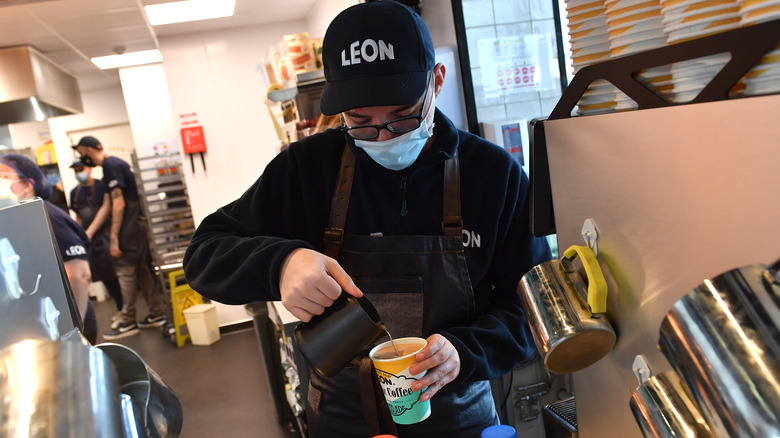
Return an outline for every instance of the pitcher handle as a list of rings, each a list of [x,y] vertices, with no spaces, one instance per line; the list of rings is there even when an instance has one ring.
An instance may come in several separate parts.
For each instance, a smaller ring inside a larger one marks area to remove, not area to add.
[[[775,305],[780,309],[780,258],[773,263],[766,267],[766,268],[762,273],[762,278],[764,286]]]
[[[592,249],[586,246],[573,245],[564,251],[564,258],[572,262],[578,255],[583,264],[588,281],[588,290],[587,303],[592,314],[601,314],[606,313],[607,307],[607,294],[608,290],[606,280],[595,255]]]

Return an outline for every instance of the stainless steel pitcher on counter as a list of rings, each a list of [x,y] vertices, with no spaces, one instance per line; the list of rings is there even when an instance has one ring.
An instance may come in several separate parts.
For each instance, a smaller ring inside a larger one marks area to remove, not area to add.
[[[780,437],[780,278],[777,261],[773,266],[753,265],[731,270],[703,282],[675,303],[662,322],[659,345],[661,351],[672,366],[687,384],[703,416],[717,437]]]
[[[552,372],[562,374],[578,371],[591,365],[606,355],[616,343],[616,335],[606,316],[607,284],[593,250],[587,247],[574,245],[568,248],[561,259],[548,261],[532,268],[522,279],[516,291],[523,302],[537,349],[544,360],[545,367]],[[587,279],[587,284],[574,268],[573,262],[577,257],[581,259]]]
[[[182,408],[177,397],[133,350],[118,344],[102,344],[93,348],[79,338],[71,338],[65,341],[53,341],[45,339],[27,339],[0,349],[0,438],[176,438],[182,430]]]
[[[78,438],[124,437],[122,412],[120,404],[117,372],[111,360],[101,351],[78,342],[60,342],[43,339],[28,339],[11,345],[0,351],[0,438],[34,437],[39,438],[69,437]]]

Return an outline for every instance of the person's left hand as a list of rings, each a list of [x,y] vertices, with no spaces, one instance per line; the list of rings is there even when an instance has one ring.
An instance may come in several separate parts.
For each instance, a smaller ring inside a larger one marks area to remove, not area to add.
[[[427,338],[427,345],[415,355],[415,362],[408,368],[411,374],[415,375],[428,370],[425,376],[412,384],[412,390],[418,391],[428,386],[421,396],[422,401],[430,400],[442,387],[454,380],[459,375],[461,363],[458,352],[449,340],[440,334],[434,334]]]

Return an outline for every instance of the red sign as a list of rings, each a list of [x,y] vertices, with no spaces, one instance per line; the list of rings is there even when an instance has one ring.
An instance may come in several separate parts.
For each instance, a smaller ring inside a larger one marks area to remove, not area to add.
[[[181,128],[181,136],[184,153],[191,154],[201,152],[206,152],[207,148],[205,140],[204,131],[202,126],[192,126],[190,127]]]

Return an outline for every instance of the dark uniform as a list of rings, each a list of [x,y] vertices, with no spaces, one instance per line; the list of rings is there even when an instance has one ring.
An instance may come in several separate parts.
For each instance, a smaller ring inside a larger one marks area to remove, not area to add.
[[[47,200],[44,201],[52,228],[63,262],[76,259],[80,259],[89,262],[91,250],[91,244],[83,228],[59,207]],[[83,333],[87,340],[94,345],[97,337],[97,325],[94,307],[90,299],[88,302],[87,311],[84,317],[84,328]]]
[[[431,398],[431,416],[420,424],[399,427],[399,438],[442,436],[465,438],[478,436],[485,427],[499,423],[488,381],[501,376],[534,353],[534,343],[515,287],[529,268],[552,258],[545,238],[534,238],[528,231],[528,179],[517,161],[503,149],[469,133],[457,130],[449,119],[437,110],[434,119],[437,131],[434,143],[410,168],[395,172],[381,167],[342,133],[332,130],[307,137],[278,155],[266,168],[259,180],[240,198],[203,219],[184,256],[184,267],[189,284],[206,297],[229,305],[281,299],[278,276],[286,256],[296,248],[310,248],[327,254],[325,231],[329,224],[336,183],[348,184],[339,172],[343,153],[354,154],[354,176],[338,261],[376,308],[394,337],[442,334],[457,348],[461,363],[460,375]],[[360,404],[360,388],[356,368],[349,368],[330,379],[312,374],[306,407],[311,437],[369,437]],[[459,204],[462,223],[455,221],[457,232],[445,235],[441,223],[454,202]],[[447,161],[459,159],[459,176],[446,174]],[[455,181],[460,181],[460,197],[444,196]]]
[[[116,188],[120,188],[125,202],[121,228],[119,234],[119,247],[123,254],[122,258],[114,259],[123,295],[123,318],[125,323],[136,323],[136,291],[140,288],[147,302],[150,316],[158,316],[163,314],[161,298],[156,289],[151,270],[151,263],[145,224],[142,222],[138,191],[134,175],[128,163],[116,157],[107,156],[102,164],[104,177],[102,181],[110,191]]]
[[[358,4],[342,11],[330,24],[323,41],[323,61],[326,81],[320,104],[323,114],[355,119],[350,131],[330,130],[307,137],[291,145],[270,162],[259,179],[241,197],[202,220],[184,256],[184,268],[188,283],[200,294],[229,305],[281,299],[280,275],[291,252],[303,247],[335,258],[375,307],[393,337],[441,335],[455,348],[461,366],[456,378],[439,389],[431,399],[431,416],[420,423],[397,427],[398,438],[472,438],[499,421],[488,381],[501,377],[534,353],[535,347],[516,287],[528,269],[551,258],[548,242],[529,233],[529,182],[519,163],[507,151],[476,136],[457,129],[444,114],[425,105],[432,78],[435,91],[444,81],[444,70],[436,66],[432,38],[421,18],[401,3],[385,1]],[[376,435],[371,414],[362,412],[359,369],[351,367],[330,378],[312,374],[305,406],[311,438],[357,438]],[[411,114],[423,96],[419,117]]]
[[[70,208],[77,213],[82,222],[82,226],[86,231],[93,221],[103,202],[104,196],[108,191],[104,183],[98,180],[93,180],[93,184],[89,185],[81,184],[72,190],[70,195],[71,203]],[[92,239],[92,256],[90,262],[90,267],[93,281],[109,282],[116,281],[116,270],[109,250],[110,238],[110,220],[107,220],[94,235]],[[121,295],[119,295],[118,306],[121,310]]]

